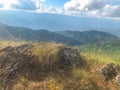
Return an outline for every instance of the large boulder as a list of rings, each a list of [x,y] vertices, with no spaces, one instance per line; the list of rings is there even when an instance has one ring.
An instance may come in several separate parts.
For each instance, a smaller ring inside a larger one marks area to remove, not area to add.
[[[59,52],[58,56],[59,54],[59,59],[60,59],[62,63],[64,63],[68,64],[69,67],[70,64],[78,67],[82,67],[83,65],[83,60],[81,58],[80,54],[76,48],[71,48],[63,46],[60,46],[59,48]]]

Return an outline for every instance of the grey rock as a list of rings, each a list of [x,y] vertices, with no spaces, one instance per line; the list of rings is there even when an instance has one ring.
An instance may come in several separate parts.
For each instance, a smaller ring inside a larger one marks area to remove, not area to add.
[[[41,75],[36,75],[36,73],[40,74],[40,71],[42,75],[44,72],[44,76],[46,76],[46,72],[48,75],[48,73],[53,71],[54,72],[56,71],[57,73],[60,69],[61,70],[64,72],[70,72],[72,68],[73,65],[80,66],[84,65],[83,64],[83,62],[79,53],[77,50],[77,49],[67,47],[63,46],[59,46],[58,48],[59,48],[58,56],[58,60],[55,61],[58,61],[54,64],[48,65],[49,64],[44,65],[44,69],[43,67],[42,69],[43,63],[40,63],[37,57],[38,56],[35,56],[31,53],[30,52],[33,48],[34,46],[31,44],[26,44],[24,45],[13,47],[10,46],[0,50],[0,68],[1,72],[0,74],[0,78],[6,78],[6,80],[12,80],[16,79],[18,74],[23,75],[28,79],[28,78],[31,79],[34,77],[36,77],[38,79],[36,76],[40,76]],[[29,78],[28,76],[29,74]]]
[[[120,68],[119,66],[114,64],[115,63],[110,63],[108,64],[107,64],[101,67],[100,70],[99,70],[101,75],[103,76],[104,80],[104,81],[108,81],[112,79],[117,76],[118,72]]]
[[[77,49],[74,48],[69,48],[69,47],[61,46],[59,47],[59,58],[60,58],[60,60],[62,60],[61,62],[66,63],[66,65],[70,66],[69,65],[74,65],[79,67],[83,66],[83,60],[81,58],[80,54]],[[67,62],[67,63],[66,62]]]
[[[117,75],[115,79],[116,84],[120,86],[120,75]]]
[[[5,80],[10,79],[16,78],[15,77],[16,75],[14,74],[18,74],[21,70],[22,72],[28,64],[26,63],[30,63],[31,60],[32,62],[33,56],[31,55],[26,55],[25,52],[27,50],[33,49],[28,47],[32,47],[28,44],[25,44],[25,45],[14,47],[12,47],[10,46],[0,50],[0,70],[5,71],[0,73],[0,77],[3,77],[7,79]]]
[[[31,44],[26,44],[22,45],[15,48],[17,49],[19,53],[23,53],[32,49],[33,47],[33,45]]]

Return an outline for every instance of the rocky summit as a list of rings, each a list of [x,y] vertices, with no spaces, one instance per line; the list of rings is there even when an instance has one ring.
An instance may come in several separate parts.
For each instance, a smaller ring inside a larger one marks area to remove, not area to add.
[[[72,65],[76,65],[80,67],[83,65],[83,60],[82,62],[81,57],[77,49],[67,47],[63,46],[60,46],[56,47],[58,50],[57,59],[55,63],[53,65],[52,63],[48,61],[48,63],[44,63],[39,61],[39,57],[36,55],[32,53],[33,49],[34,49],[35,45],[29,44],[24,44],[26,45],[17,46],[13,47],[9,46],[0,50],[0,86],[1,84],[1,87],[4,82],[7,88],[8,85],[9,89],[10,90],[12,90],[12,86],[16,83],[19,76],[22,76],[28,79],[28,80],[37,81],[41,80],[49,75],[50,75],[51,72],[57,75],[57,73],[64,72],[67,74],[68,71],[70,75],[70,73],[72,69]]]

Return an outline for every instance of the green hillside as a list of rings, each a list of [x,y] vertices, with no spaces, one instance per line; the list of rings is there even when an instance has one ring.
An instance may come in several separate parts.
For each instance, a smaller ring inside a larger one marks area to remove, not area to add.
[[[104,62],[113,62],[119,64],[120,64],[120,54],[119,56],[120,52],[120,39],[113,39],[115,40],[110,40],[106,42],[98,43],[91,44],[79,46],[78,48],[80,51],[81,52],[87,55],[93,55],[98,58],[103,58],[104,56],[104,59],[100,59]]]
[[[109,33],[97,31],[96,30],[86,31],[81,32],[79,31],[72,31],[66,30],[68,31],[61,31],[57,33],[61,33],[59,34],[72,38],[81,42],[84,44],[93,43],[97,42],[101,42],[116,38],[117,38],[117,37]]]
[[[68,45],[80,45],[81,43],[81,42],[76,40],[72,38],[61,35],[54,32],[52,32],[45,30],[34,30],[26,28],[20,27],[15,27],[9,26],[2,24],[0,24],[0,39],[3,40],[16,40],[14,41],[18,40],[29,41],[44,42],[51,42],[62,43]]]

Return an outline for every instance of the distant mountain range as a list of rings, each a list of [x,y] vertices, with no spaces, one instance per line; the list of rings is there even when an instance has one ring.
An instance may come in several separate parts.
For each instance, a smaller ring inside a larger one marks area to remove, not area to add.
[[[81,44],[81,42],[76,40],[72,38],[67,37],[56,33],[55,32],[51,32],[46,30],[34,30],[26,28],[19,27],[15,27],[9,26],[2,24],[0,24],[0,39],[3,40],[18,40],[31,41],[46,42],[50,42],[63,43],[69,45],[77,45]]]
[[[117,37],[109,33],[101,32],[95,30],[87,31],[79,32],[81,31],[72,31],[66,30],[68,31],[59,31],[58,33],[65,36],[72,38],[83,43],[84,44],[93,43],[97,42],[101,42],[108,41],[108,40],[117,38]]]
[[[0,39],[3,40],[18,40],[31,41],[46,42],[51,42],[62,43],[68,45],[78,45],[91,43],[100,42],[106,41],[108,40],[117,38],[117,36],[115,36],[109,33],[97,31],[86,31],[82,32],[78,31],[66,31],[56,32],[52,32],[45,30],[34,30],[27,28],[19,27],[9,26],[4,24],[0,24]]]
[[[10,25],[15,26],[25,27],[33,29],[44,29],[52,31],[70,30],[82,31],[95,30],[107,32],[111,33],[115,35],[120,36],[120,20],[114,19],[101,18],[85,17],[70,16],[64,15],[53,14],[45,13],[39,13],[26,11],[8,10],[0,10],[0,22],[6,24]]]

